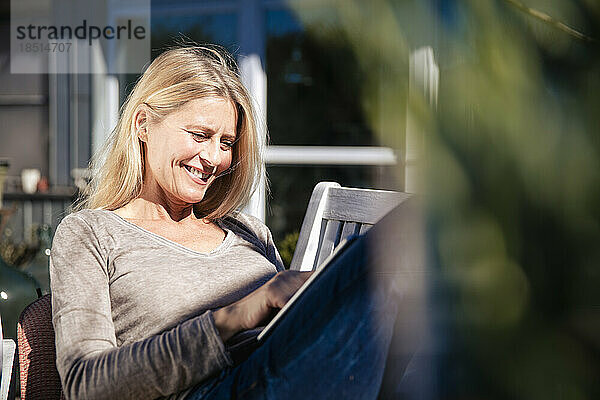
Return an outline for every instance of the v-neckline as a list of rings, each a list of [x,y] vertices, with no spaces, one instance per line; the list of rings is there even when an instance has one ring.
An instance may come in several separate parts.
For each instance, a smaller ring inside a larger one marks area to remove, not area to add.
[[[100,210],[112,215],[116,220],[129,227],[142,232],[164,243],[169,245],[197,255],[206,256],[213,256],[223,251],[229,246],[231,241],[233,238],[233,233],[223,225],[221,221],[217,220],[215,222],[219,228],[221,228],[225,233],[225,237],[222,242],[208,253],[197,251],[184,245],[159,234],[146,229],[132,222],[112,211],[108,210]]]

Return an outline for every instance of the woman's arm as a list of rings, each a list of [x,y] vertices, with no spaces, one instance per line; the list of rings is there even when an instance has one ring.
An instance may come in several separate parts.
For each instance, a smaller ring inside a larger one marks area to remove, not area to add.
[[[110,290],[109,252],[105,249],[85,220],[75,214],[65,218],[57,230],[53,243],[50,266],[53,301],[53,320],[56,336],[57,366],[67,398],[104,399],[130,399],[153,398],[176,393],[199,382],[214,373],[232,364],[215,327],[211,311],[179,324],[170,330],[143,340],[118,347],[111,313]]]

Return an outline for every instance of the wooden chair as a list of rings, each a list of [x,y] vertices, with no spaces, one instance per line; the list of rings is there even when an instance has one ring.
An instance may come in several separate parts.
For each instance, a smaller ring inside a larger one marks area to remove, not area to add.
[[[342,187],[336,182],[320,182],[315,186],[305,215],[292,261],[290,266],[291,270],[309,271],[314,269],[331,254],[340,241],[354,234],[362,234],[400,203],[410,198],[410,194],[400,192]]]
[[[310,200],[300,233],[298,242],[291,265],[292,270],[311,270],[329,255],[340,241],[350,235],[363,233],[397,205],[411,196],[407,194],[387,191],[347,188],[333,182],[322,182],[316,185]],[[51,295],[45,295],[28,306],[22,313],[18,322],[17,330],[20,368],[21,400],[55,400],[64,399],[60,380],[55,363],[56,359],[53,327],[51,319]]]

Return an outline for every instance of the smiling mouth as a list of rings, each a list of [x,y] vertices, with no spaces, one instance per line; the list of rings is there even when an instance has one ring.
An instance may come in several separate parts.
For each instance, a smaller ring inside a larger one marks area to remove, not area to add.
[[[209,179],[213,174],[211,173],[203,173],[202,171],[190,166],[183,164],[184,168],[194,177],[201,180],[202,182],[207,183]]]

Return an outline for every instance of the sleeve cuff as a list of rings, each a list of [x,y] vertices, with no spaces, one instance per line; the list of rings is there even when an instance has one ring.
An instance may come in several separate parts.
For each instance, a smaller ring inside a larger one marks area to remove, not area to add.
[[[212,311],[209,310],[202,315],[200,319],[202,329],[206,334],[211,348],[215,355],[215,358],[222,368],[233,366],[233,362],[229,353],[226,349],[224,344],[216,328]]]

